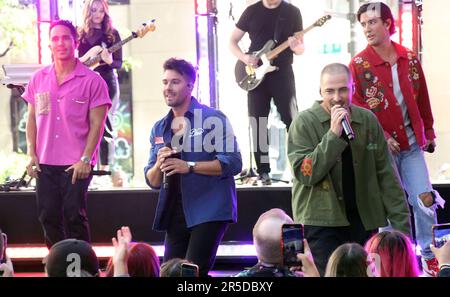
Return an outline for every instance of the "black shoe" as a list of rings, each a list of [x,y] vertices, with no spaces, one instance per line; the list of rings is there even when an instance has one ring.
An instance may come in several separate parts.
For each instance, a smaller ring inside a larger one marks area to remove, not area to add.
[[[260,180],[262,185],[264,186],[269,185],[271,185],[272,184],[271,179],[268,173],[261,173],[258,178],[258,180]]]

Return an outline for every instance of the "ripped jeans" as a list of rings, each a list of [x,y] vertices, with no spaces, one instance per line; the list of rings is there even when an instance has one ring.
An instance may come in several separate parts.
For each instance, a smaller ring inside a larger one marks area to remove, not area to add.
[[[419,206],[418,199],[420,194],[432,191],[433,189],[429,177],[428,169],[427,168],[424,157],[424,152],[415,142],[410,148],[410,150],[402,151],[394,157],[404,188],[408,195],[408,202],[412,207],[414,215],[416,241],[422,249],[422,256],[426,259],[435,258],[429,247],[432,242],[432,225],[437,223],[436,211],[434,209],[428,214],[423,211]]]

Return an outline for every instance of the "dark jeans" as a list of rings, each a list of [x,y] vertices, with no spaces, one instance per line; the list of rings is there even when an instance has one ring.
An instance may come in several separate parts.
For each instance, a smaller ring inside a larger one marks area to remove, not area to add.
[[[90,234],[86,208],[88,186],[92,178],[92,174],[86,179],[78,179],[74,185],[71,181],[72,174],[64,171],[70,166],[53,166],[40,164],[41,172],[38,173],[37,185],[36,189],[39,220],[43,228],[45,238],[45,242],[48,248],[57,242],[69,238],[74,238],[90,242]]]
[[[267,128],[260,125],[262,124],[267,125],[267,120],[270,110],[270,103],[272,98],[277,109],[281,116],[281,118],[288,130],[291,123],[298,111],[297,105],[294,74],[291,65],[287,65],[276,71],[267,74],[261,84],[255,89],[248,92],[248,115],[256,120],[256,127],[252,127],[252,139],[254,156],[258,173],[270,173],[270,166],[268,156],[268,137]],[[265,118],[265,122],[260,122],[259,118]],[[266,131],[265,135],[258,131]]]
[[[214,263],[218,247],[228,227],[228,223],[221,221],[202,223],[191,228],[187,228],[180,198],[176,200],[175,207],[172,212],[172,218],[165,236],[165,245],[164,262],[174,258],[180,258],[189,260],[199,266],[199,276],[203,277],[207,276]]]
[[[350,226],[340,227],[326,227],[306,225],[304,227],[304,235],[308,242],[314,259],[314,261],[321,276],[325,274],[326,265],[330,256],[336,248],[345,243],[355,242],[361,244],[363,247],[366,242],[377,230],[366,231],[357,212],[347,216],[350,222]]]

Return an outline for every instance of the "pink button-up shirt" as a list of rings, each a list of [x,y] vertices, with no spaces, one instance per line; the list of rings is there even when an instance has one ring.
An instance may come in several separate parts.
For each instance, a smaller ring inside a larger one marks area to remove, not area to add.
[[[36,145],[36,152],[40,164],[55,165],[71,165],[79,161],[85,148],[90,127],[89,116],[89,110],[102,105],[111,106],[111,99],[109,98],[107,86],[103,79],[96,73],[92,71],[77,60],[76,66],[73,72],[67,76],[62,84],[58,86],[54,65],[50,65],[36,72],[31,79],[22,97],[29,103],[34,104],[37,128]],[[93,154],[91,164],[95,165],[100,138]]]

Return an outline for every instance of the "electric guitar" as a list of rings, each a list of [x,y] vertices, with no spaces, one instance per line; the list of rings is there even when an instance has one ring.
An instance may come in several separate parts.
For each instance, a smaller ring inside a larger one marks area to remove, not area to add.
[[[155,20],[151,20],[151,21],[143,24],[137,31],[132,33],[129,37],[116,43],[107,49],[109,53],[113,53],[119,49],[125,44],[137,37],[141,38],[145,36],[149,31],[155,31]],[[82,63],[91,69],[95,69],[100,63],[102,61],[101,54],[104,48],[99,45],[93,47],[81,57],[79,59]]]
[[[275,44],[274,40],[270,40],[258,51],[253,53],[254,56],[260,59],[257,67],[247,65],[239,60],[237,62],[235,66],[235,77],[236,81],[241,88],[246,91],[250,91],[254,89],[263,81],[265,74],[277,70],[277,67],[271,65],[271,61],[275,58],[282,52],[289,47],[287,40],[272,50]],[[299,32],[294,33],[294,37],[298,38],[300,37],[315,27],[320,27],[331,18],[331,15],[325,15],[317,20],[314,24]]]

